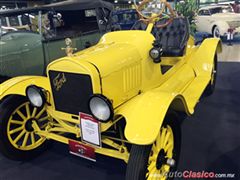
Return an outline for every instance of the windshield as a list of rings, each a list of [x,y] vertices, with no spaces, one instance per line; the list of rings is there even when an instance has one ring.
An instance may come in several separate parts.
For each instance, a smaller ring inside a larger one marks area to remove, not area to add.
[[[219,7],[210,9],[210,13],[212,14],[221,13],[226,13],[233,12],[233,9],[229,6],[225,6],[227,7]]]
[[[29,32],[33,32],[37,33],[39,32],[38,23],[38,14],[30,13],[32,14],[25,13],[23,14],[19,14],[11,16],[6,17],[2,16],[0,19],[0,31],[1,35],[11,32],[24,31]]]
[[[113,23],[121,23],[126,24],[133,23],[138,20],[138,16],[136,12],[132,12],[130,13],[118,14],[113,16]]]
[[[4,17],[0,17],[0,35],[3,35],[7,33],[14,32],[27,32],[38,33],[42,35],[44,39],[56,39],[60,38],[73,37],[73,35],[77,36],[79,35],[97,31],[99,30],[98,25],[95,9],[86,9],[88,10],[64,11],[57,12],[53,11],[41,12],[41,11],[34,13],[16,14],[18,15]]]
[[[50,40],[57,39],[61,39],[69,37],[80,36],[89,33],[94,32],[99,30],[97,20],[96,13],[95,9],[88,9],[86,10],[67,11],[49,12],[43,16],[42,14],[42,32],[44,39],[52,39]]]

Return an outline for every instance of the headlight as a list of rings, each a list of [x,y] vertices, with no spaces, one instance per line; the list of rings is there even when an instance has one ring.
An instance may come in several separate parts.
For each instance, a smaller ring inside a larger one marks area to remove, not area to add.
[[[100,121],[106,122],[112,118],[113,116],[113,109],[112,104],[107,98],[102,95],[98,94],[96,94],[92,96],[89,101],[89,107],[90,111],[94,117]]]
[[[44,93],[44,89],[40,87],[33,85],[31,85],[26,88],[26,95],[31,104],[35,107],[41,107],[45,104],[46,100],[45,94]]]
[[[163,52],[161,48],[159,47],[153,47],[149,52],[150,57],[153,59],[154,63],[160,63],[161,61],[161,56]]]

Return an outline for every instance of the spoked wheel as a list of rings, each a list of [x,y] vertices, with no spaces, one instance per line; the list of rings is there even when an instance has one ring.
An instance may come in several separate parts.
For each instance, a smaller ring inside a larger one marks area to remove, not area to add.
[[[204,94],[206,95],[204,96],[208,96],[212,95],[215,89],[217,74],[217,55],[215,54],[213,66],[211,74],[211,79],[205,90]]]
[[[133,145],[131,149],[130,156],[128,164],[126,176],[126,180],[162,180],[171,179],[165,175],[176,170],[179,158],[180,153],[181,139],[181,132],[179,123],[177,115],[175,113],[171,113],[167,115],[163,125],[162,126],[158,135],[155,142],[151,145]]]
[[[35,133],[31,122],[36,121],[40,128],[43,129],[48,125],[48,116],[44,108],[36,108],[31,105],[25,97],[21,96],[14,95],[8,97],[1,103],[0,108],[0,115],[1,113],[0,120],[0,151],[7,157],[14,160],[26,160],[34,157],[44,150],[45,150],[47,146],[45,138],[40,136]]]

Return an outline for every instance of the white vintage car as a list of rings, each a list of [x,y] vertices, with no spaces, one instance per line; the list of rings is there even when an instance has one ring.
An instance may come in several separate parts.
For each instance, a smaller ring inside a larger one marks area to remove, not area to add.
[[[215,37],[222,37],[227,36],[230,31],[234,35],[236,35],[240,33],[240,14],[235,13],[230,5],[211,5],[204,7],[200,8],[195,19],[196,27],[198,32],[205,32],[211,34]]]

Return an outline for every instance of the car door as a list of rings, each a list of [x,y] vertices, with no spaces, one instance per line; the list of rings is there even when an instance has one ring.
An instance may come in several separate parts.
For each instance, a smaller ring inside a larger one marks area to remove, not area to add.
[[[43,63],[44,61],[43,52],[40,34],[31,30],[29,26],[29,22],[27,25],[22,19],[23,15],[17,15],[4,18],[7,19],[7,23],[2,25],[1,27],[3,30],[1,31],[0,48],[1,49],[0,54],[0,64],[1,62],[0,76],[13,77],[23,75],[42,75],[43,71]]]
[[[201,32],[205,32],[212,33],[210,32],[209,31],[210,22],[209,20],[211,16],[210,11],[207,9],[202,9],[204,10],[200,10],[198,13],[198,14],[195,19],[196,27],[197,27],[197,31]]]

